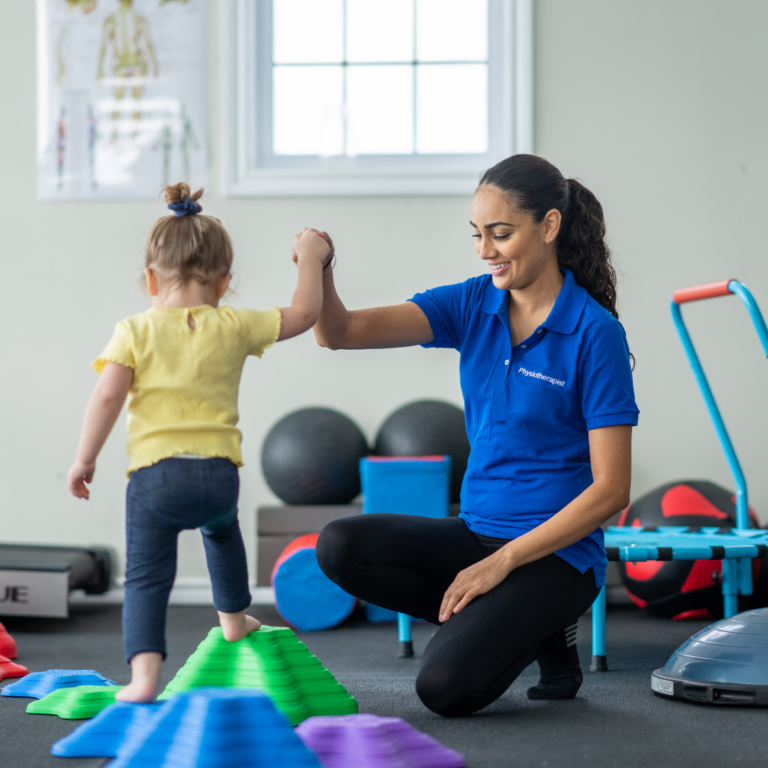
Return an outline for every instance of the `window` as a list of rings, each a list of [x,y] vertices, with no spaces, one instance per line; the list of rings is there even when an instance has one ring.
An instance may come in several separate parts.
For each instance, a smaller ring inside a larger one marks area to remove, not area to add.
[[[482,170],[511,153],[531,150],[531,0],[232,0],[225,23],[231,42],[231,57],[225,69],[229,150],[227,189],[234,195],[454,194],[472,193]]]

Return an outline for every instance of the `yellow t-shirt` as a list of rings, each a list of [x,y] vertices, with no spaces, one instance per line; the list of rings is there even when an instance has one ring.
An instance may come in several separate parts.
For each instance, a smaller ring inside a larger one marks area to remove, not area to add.
[[[235,310],[227,306],[216,308],[205,305],[191,308],[153,308],[118,323],[113,336],[103,353],[92,365],[99,374],[108,361],[134,369],[134,378],[128,397],[128,473],[180,454],[227,458],[242,467],[240,447],[242,435],[236,427],[239,417],[237,405],[239,385],[245,358],[249,355],[261,356],[278,339],[282,315],[277,307],[267,311]],[[196,329],[190,329],[188,320],[191,313]]]

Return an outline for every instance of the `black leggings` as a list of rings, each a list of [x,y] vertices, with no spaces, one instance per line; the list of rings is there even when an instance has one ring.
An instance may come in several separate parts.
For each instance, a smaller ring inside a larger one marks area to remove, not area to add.
[[[446,716],[470,714],[494,702],[538,655],[541,642],[577,621],[598,595],[592,568],[583,574],[558,556],[553,554],[513,570],[499,586],[475,599],[459,613],[454,615],[436,632],[426,648],[416,682],[416,693],[430,710]],[[317,559],[324,573],[348,593],[379,606],[439,624],[438,615],[444,593],[459,572],[495,552],[506,540],[474,535],[461,518],[436,519],[396,514],[369,514],[333,521],[324,528],[317,543]]]

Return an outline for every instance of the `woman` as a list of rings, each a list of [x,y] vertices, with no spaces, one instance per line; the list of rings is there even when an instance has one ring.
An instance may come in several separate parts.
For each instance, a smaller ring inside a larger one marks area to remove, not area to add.
[[[539,661],[540,683],[527,691],[530,698],[573,698],[582,681],[575,641],[575,622],[592,604],[604,582],[606,563],[601,524],[628,503],[631,471],[631,427],[637,424],[628,346],[615,307],[615,276],[605,235],[602,207],[590,191],[539,157],[516,154],[484,173],[472,203],[471,220],[478,256],[487,263],[491,274],[427,291],[400,305],[347,312],[334,288],[332,274],[325,277],[323,310],[314,332],[320,345],[334,349],[386,348],[413,345],[456,348],[461,354],[460,372],[471,453],[463,483],[460,518],[434,519],[392,514],[352,517],[328,524],[318,540],[317,557],[324,572],[347,592],[378,605],[441,625],[426,649],[416,683],[417,694],[428,708],[444,716],[474,713],[499,697],[530,662]]]

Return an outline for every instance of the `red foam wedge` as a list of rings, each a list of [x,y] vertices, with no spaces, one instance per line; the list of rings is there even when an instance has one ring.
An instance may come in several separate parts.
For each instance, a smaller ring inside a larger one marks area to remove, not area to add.
[[[12,637],[7,631],[2,623],[0,623],[0,655],[1,655],[9,659],[15,659],[17,656],[17,647],[16,643]]]
[[[29,670],[23,666],[13,662],[4,656],[0,655],[0,680],[7,678],[15,678],[22,677],[28,674]]]

